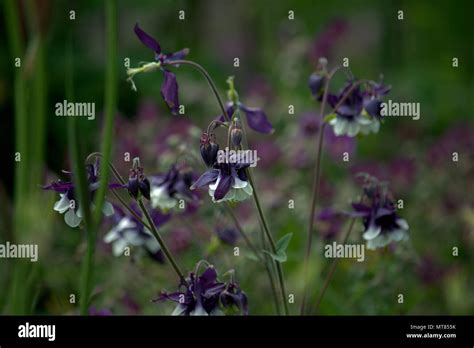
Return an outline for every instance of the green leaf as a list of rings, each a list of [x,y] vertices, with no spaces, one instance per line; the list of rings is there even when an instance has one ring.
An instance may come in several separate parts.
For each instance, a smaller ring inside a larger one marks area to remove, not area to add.
[[[323,121],[326,123],[330,122],[331,120],[336,118],[337,117],[336,113],[333,113],[329,114],[325,116]]]
[[[245,254],[246,258],[247,258],[254,261],[259,261],[259,259],[256,254],[254,254],[253,252],[248,254],[247,253]]]
[[[276,244],[276,249],[278,255],[281,252],[286,253],[286,250],[292,237],[293,233],[289,233],[285,235],[282,238],[278,240]]]
[[[276,253],[278,254],[274,254],[266,250],[264,250],[262,251],[270,256],[276,261],[281,263],[286,262],[287,258],[286,252],[282,251]]]

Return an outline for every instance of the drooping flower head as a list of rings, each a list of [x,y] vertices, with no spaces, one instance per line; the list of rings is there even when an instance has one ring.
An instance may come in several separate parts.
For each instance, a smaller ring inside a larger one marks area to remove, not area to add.
[[[248,311],[247,296],[240,288],[238,284],[231,278],[230,282],[219,282],[216,269],[212,265],[208,265],[204,271],[199,276],[199,262],[195,272],[190,272],[184,284],[180,284],[179,291],[172,293],[162,292],[158,298],[153,301],[155,302],[167,300],[177,303],[176,307],[172,314],[177,315],[221,315],[233,310],[238,312],[243,315],[247,315]]]
[[[72,180],[66,181],[59,180],[43,187],[46,190],[51,190],[59,193],[60,198],[54,205],[54,210],[64,215],[64,219],[67,225],[74,228],[79,226],[83,217],[82,206],[81,208],[77,199],[75,186]],[[99,165],[97,161],[95,164],[90,164],[86,165],[86,171],[89,195],[88,199],[92,202],[94,198],[94,193],[99,187]],[[105,201],[102,208],[103,214],[106,216],[111,216],[114,212],[111,202]],[[122,188],[122,185],[113,183],[108,185],[110,189]],[[72,172],[64,171],[62,172],[72,177]]]
[[[176,165],[172,165],[168,172],[151,177],[151,189],[150,194],[151,204],[153,208],[159,208],[166,211],[175,207],[179,204],[180,200],[191,202],[197,200],[196,196],[190,189],[193,179],[193,173],[186,169],[178,169]]]
[[[136,247],[141,248],[150,256],[155,260],[161,262],[164,260],[160,245],[148,229],[137,219],[131,214],[126,212],[119,207],[115,207],[115,212],[113,216],[114,226],[104,237],[104,242],[112,245],[112,251],[114,256],[120,256],[124,254],[125,248],[130,247]],[[156,227],[159,227],[166,223],[171,217],[169,214],[163,214],[157,210],[151,210],[151,217],[153,220]],[[130,207],[139,217],[143,217],[140,210],[135,204]]]
[[[381,116],[380,112],[381,108],[381,102],[380,98],[385,95],[390,91],[390,87],[373,81],[363,84],[359,81],[352,79],[336,94],[328,94],[327,101],[330,106],[334,109],[335,115],[329,122],[333,127],[336,136],[345,135],[353,137],[360,133],[366,135],[371,132],[377,133],[380,127]]]
[[[144,196],[147,200],[150,200],[150,183],[148,179],[144,174],[144,170],[140,165],[139,157],[133,159],[133,165],[130,170],[129,179],[127,186],[128,191],[134,198],[138,198],[140,194]]]
[[[409,227],[407,221],[399,217],[396,211],[396,206],[392,197],[379,183],[374,184],[373,177],[372,182],[364,189],[365,195],[368,199],[370,203],[353,203],[352,206],[354,210],[351,214],[354,217],[358,217],[362,218],[364,229],[363,237],[367,242],[367,249],[377,249],[388,245],[393,242],[399,242],[409,239],[408,232]]]
[[[260,108],[253,107],[249,107],[239,101],[238,95],[234,87],[234,81],[233,77],[229,77],[227,81],[229,85],[228,96],[229,101],[226,104],[226,112],[228,116],[232,119],[234,114],[237,111],[241,111],[245,114],[248,126],[252,129],[260,133],[269,134],[273,132],[274,130],[272,125],[269,121],[267,117],[265,112]],[[224,115],[217,116],[217,120],[221,122],[225,122],[226,120]]]
[[[146,72],[158,69],[162,71],[164,78],[161,90],[161,94],[173,115],[177,115],[179,107],[178,87],[176,75],[166,68],[166,65],[173,61],[180,60],[186,57],[189,52],[187,48],[181,50],[170,54],[166,54],[162,52],[160,44],[151,36],[141,29],[137,23],[134,28],[134,32],[141,42],[155,53],[155,63],[144,64],[141,68],[128,69],[127,73],[129,76],[129,80],[132,84],[132,88],[136,89],[132,79],[134,75],[140,72]]]

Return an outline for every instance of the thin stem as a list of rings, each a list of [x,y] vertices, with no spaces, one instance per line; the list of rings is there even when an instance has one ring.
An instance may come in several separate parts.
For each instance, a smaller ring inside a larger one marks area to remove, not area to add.
[[[270,231],[261,206],[258,194],[258,191],[256,187],[253,179],[253,175],[250,168],[247,168],[247,172],[250,183],[253,189],[253,196],[254,200],[263,229],[267,238],[270,243],[271,250],[273,254],[277,253],[276,245],[272,235]],[[278,278],[279,284],[285,315],[289,315],[288,305],[286,299],[286,291],[281,263],[275,260],[275,264],[277,271]]]
[[[242,237],[249,248],[250,249],[254,252],[255,255],[260,261],[264,261],[262,257],[256,248],[243,230],[241,225],[240,224],[233,211],[233,210],[228,202],[226,202],[225,206],[230,216],[233,221],[236,228]]]
[[[175,61],[168,62],[164,65],[187,65],[191,66],[196,69],[204,76],[208,83],[218,102],[222,112],[226,120],[230,122],[231,120],[226,110],[225,105],[221,97],[213,80],[209,74],[206,69],[199,64],[195,62],[187,60],[173,60]]]
[[[321,303],[325,293],[337,267],[339,259],[335,258],[332,262],[328,273],[325,280],[322,288],[316,301],[315,308],[315,312],[317,313],[320,303]],[[347,241],[354,225],[356,218],[352,218],[349,226],[343,239],[342,244],[345,244]]]
[[[151,228],[148,224],[144,222],[140,216],[132,209],[128,206],[128,205],[123,199],[115,190],[111,190],[111,191],[116,198],[117,198],[124,208],[128,210],[137,220],[138,221],[149,230],[151,230]]]
[[[243,238],[249,248],[253,251],[256,256],[263,264],[268,274],[272,291],[274,296],[276,308],[278,314],[280,313],[280,309],[279,304],[278,295],[271,270],[268,265],[267,260],[261,255],[243,230],[243,229],[235,215],[232,208],[228,202],[226,202],[226,208],[233,221],[235,226]]]
[[[186,282],[184,275],[176,262],[167,246],[159,233],[157,228],[154,222],[140,197],[137,201],[139,206],[143,213],[151,228],[150,230],[151,232],[158,242],[162,250],[178,276],[179,276],[181,284],[185,284]]]
[[[322,151],[324,135],[325,125],[323,117],[329,91],[329,85],[332,78],[339,69],[339,67],[334,69],[328,76],[326,80],[323,97],[320,109],[320,117],[322,124],[319,134],[317,155],[313,177],[312,192],[313,194],[310,207],[307,241],[304,264],[304,283],[303,296],[299,314],[304,315],[305,311],[305,307],[308,288],[309,262],[311,253],[314,221],[314,216],[319,189],[321,165]]]

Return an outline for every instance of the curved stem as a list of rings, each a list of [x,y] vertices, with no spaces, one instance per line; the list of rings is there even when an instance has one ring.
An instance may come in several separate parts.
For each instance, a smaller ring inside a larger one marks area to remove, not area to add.
[[[218,102],[222,112],[226,120],[230,122],[230,118],[226,110],[224,102],[220,96],[216,86],[214,82],[209,74],[206,69],[199,64],[195,62],[187,60],[174,60],[167,63],[163,65],[187,65],[191,66],[197,70],[205,77]]]
[[[157,228],[154,222],[140,197],[137,201],[139,206],[143,213],[151,228],[150,230],[151,232],[158,242],[163,252],[172,266],[177,275],[179,276],[181,284],[185,284],[186,282],[184,275],[176,262],[173,257],[170,251],[159,233]]]

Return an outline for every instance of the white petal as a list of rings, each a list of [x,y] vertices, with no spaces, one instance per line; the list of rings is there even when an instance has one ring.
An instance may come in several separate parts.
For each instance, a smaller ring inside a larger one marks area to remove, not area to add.
[[[347,135],[351,137],[354,137],[358,133],[360,129],[360,125],[356,122],[348,122],[347,131]]]
[[[102,211],[105,216],[110,216],[114,214],[114,209],[111,203],[107,201],[105,201],[103,206]]]
[[[234,182],[232,186],[234,188],[243,188],[250,184],[246,181],[244,181],[237,177],[235,177],[234,180]]]
[[[64,218],[67,225],[73,228],[78,227],[82,219],[76,215],[75,211],[73,209],[69,209],[65,215]]]
[[[199,304],[200,305],[196,305],[195,309],[190,313],[190,315],[197,316],[208,316],[208,313],[204,310],[203,306]]]
[[[119,239],[112,245],[113,255],[117,257],[123,255],[124,251],[124,249],[128,246],[126,241],[123,239]]]
[[[363,238],[367,240],[371,240],[375,238],[379,235],[381,231],[381,227],[379,226],[371,225],[363,235]]]
[[[175,207],[177,203],[176,199],[172,197],[170,197],[165,187],[163,186],[159,186],[157,187],[153,187],[151,190],[150,194],[151,204],[153,208],[155,208],[159,207],[165,210],[170,209]]]
[[[159,251],[161,249],[159,244],[156,239],[152,238],[151,238],[146,241],[146,246],[147,248],[150,252],[155,253]]]
[[[409,226],[407,222],[406,221],[406,220],[399,218],[396,222],[402,229],[407,230],[409,229]]]
[[[103,241],[108,244],[114,241],[119,238],[120,235],[119,234],[115,229],[112,229],[104,236]]]
[[[335,135],[339,136],[345,134],[346,129],[347,125],[347,121],[343,119],[337,119],[337,121],[334,126],[334,131]]]
[[[55,202],[53,209],[56,211],[57,211],[62,214],[67,211],[70,207],[70,202],[66,195],[64,194],[60,194],[60,198],[61,197],[59,201]]]
[[[179,316],[183,314],[186,310],[186,306],[182,305],[183,304],[178,304],[174,310],[171,315],[175,316]]]

